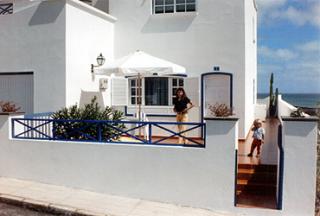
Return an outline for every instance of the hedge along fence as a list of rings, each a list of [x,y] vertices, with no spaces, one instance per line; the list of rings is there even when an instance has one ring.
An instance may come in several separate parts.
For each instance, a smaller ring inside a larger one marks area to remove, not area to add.
[[[119,138],[119,136],[114,136],[121,133],[117,130],[115,128],[121,129],[125,128],[124,124],[118,122],[124,118],[123,112],[115,110],[110,107],[106,107],[105,109],[102,109],[97,102],[97,98],[93,97],[90,104],[86,104],[83,109],[77,106],[79,105],[74,105],[68,108],[64,108],[54,113],[51,117],[55,120],[97,120],[95,121],[104,120],[109,120],[114,121],[111,127],[105,124],[100,125],[98,124],[92,124],[91,122],[81,121],[60,121],[54,122],[53,129],[54,127],[54,136],[59,139],[66,140],[90,140],[94,137],[101,136],[102,139],[105,140],[109,139],[110,137]],[[97,135],[97,127],[101,127],[99,129],[100,133]]]

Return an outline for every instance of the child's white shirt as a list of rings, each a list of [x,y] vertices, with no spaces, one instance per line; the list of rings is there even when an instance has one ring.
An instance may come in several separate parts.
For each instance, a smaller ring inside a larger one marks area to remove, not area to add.
[[[265,131],[261,126],[260,128],[256,128],[253,133],[253,137],[254,139],[263,140],[264,138]]]

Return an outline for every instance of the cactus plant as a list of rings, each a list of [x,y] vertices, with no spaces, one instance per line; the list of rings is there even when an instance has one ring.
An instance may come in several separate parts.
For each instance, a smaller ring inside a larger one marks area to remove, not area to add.
[[[269,98],[269,117],[277,117],[278,107],[278,100],[279,92],[277,87],[275,93],[273,92],[273,88],[274,76],[272,72],[270,79],[270,83]]]

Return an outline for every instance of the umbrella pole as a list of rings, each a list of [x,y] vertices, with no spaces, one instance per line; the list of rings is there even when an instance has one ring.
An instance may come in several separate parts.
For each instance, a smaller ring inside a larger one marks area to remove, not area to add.
[[[142,74],[138,73],[138,116],[139,122],[142,121],[141,116],[141,108],[142,96],[141,81],[142,81],[141,79],[141,75]],[[139,127],[139,137],[141,137],[141,127]]]

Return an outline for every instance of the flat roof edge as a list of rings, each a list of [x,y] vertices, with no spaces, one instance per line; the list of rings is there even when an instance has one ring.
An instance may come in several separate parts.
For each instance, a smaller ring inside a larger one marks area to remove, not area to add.
[[[92,6],[86,4],[78,0],[66,0],[66,3],[76,7],[82,10],[84,10],[101,18],[109,21],[114,23],[114,22],[118,21],[116,20],[118,19],[112,16],[107,13],[95,8]]]

